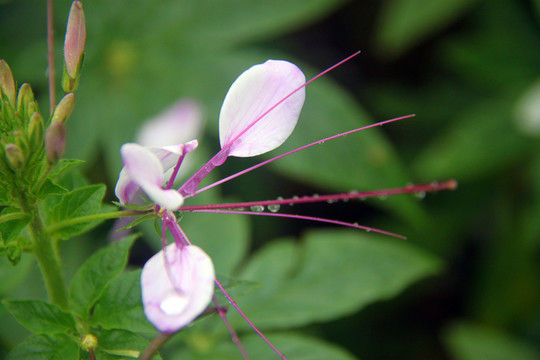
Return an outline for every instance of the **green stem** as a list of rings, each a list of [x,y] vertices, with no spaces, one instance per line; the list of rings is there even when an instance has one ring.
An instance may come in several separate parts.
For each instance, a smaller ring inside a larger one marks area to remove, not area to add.
[[[22,219],[28,216],[24,213],[22,212],[18,212],[16,213],[10,213],[0,216],[0,223],[6,222],[19,219]]]
[[[52,241],[45,231],[41,217],[39,212],[37,206],[29,206],[25,197],[21,197],[21,204],[26,213],[31,215],[32,219],[29,228],[33,244],[33,252],[38,262],[45,284],[50,301],[64,309],[69,307],[67,294],[60,264],[60,260],[56,252]]]
[[[46,230],[48,234],[52,234],[57,231],[67,227],[83,223],[99,220],[113,219],[115,218],[135,216],[147,214],[149,211],[141,211],[129,210],[127,211],[115,211],[111,212],[94,214],[72,218],[61,222],[56,223],[48,227]]]
[[[158,352],[161,347],[171,338],[174,334],[159,333],[151,342],[140,357],[139,356],[139,360],[147,360],[151,359],[154,354]]]

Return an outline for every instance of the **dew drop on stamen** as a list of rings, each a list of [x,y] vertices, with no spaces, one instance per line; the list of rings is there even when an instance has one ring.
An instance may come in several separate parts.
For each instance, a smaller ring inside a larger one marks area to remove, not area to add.
[[[418,192],[414,192],[413,195],[415,199],[419,200],[423,200],[426,196],[426,192],[424,191],[420,191]]]
[[[378,196],[379,200],[383,200],[383,201],[387,199],[389,197],[386,195],[382,195]]]
[[[252,212],[259,213],[264,211],[264,206],[260,205],[254,205],[250,207],[250,209]]]
[[[280,205],[278,204],[270,204],[272,205],[268,205],[267,207],[269,211],[275,213],[279,211],[280,207]]]

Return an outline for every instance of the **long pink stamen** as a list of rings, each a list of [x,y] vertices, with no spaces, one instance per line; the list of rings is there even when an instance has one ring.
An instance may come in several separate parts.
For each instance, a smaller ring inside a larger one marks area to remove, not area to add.
[[[268,109],[262,115],[257,118],[231,141],[226,145],[182,185],[179,189],[180,194],[185,197],[189,195],[193,196],[193,193],[196,191],[199,184],[215,167],[221,165],[225,160],[227,158],[230,147],[247,131],[254,126],[269,113],[301,89],[305,87],[312,82],[336,68],[360,54],[360,51],[358,51],[315,76],[294,90]]]
[[[231,304],[248,324],[274,352],[283,360],[287,360],[285,356],[272,344],[254,324],[250,321],[248,317],[244,314],[236,303],[224,288],[220,282],[216,278],[215,282],[218,287],[227,299]]]
[[[430,192],[445,190],[453,190],[457,188],[457,182],[454,180],[448,180],[446,181],[415,185],[409,185],[404,187],[370,191],[345,193],[295,198],[258,201],[234,203],[214,204],[181,206],[179,211],[186,211],[229,209],[248,208],[252,206],[282,205],[293,204],[312,203],[319,202],[330,202],[342,200],[359,199],[402,194]]]
[[[244,360],[249,360],[250,356],[245,348],[242,343],[236,332],[228,320],[226,316],[226,311],[222,308],[220,306],[215,295],[212,298],[217,310],[229,333],[233,342],[237,347],[241,355]]]
[[[332,140],[354,133],[378,126],[382,126],[386,124],[410,118],[416,116],[413,114],[404,116],[384,121],[369,125],[325,138],[298,148],[277,156],[268,160],[262,162],[244,170],[229,176],[213,183],[205,187],[198,190],[191,194],[186,194],[184,198],[189,198],[235,178],[279,159],[314,146],[322,144],[328,141]]]
[[[181,155],[183,156],[180,156],[175,167],[171,176],[167,184],[166,188],[167,190],[171,188],[172,188],[180,167],[182,163],[185,156],[185,154]]]
[[[375,228],[365,226],[354,223],[350,223],[341,221],[323,218],[300,215],[279,213],[265,212],[254,212],[238,210],[195,210],[192,212],[213,213],[230,214],[251,215],[264,216],[286,218],[290,218],[298,220],[305,220],[331,224],[348,227],[364,230],[368,232],[372,232],[390,236],[403,239],[407,239],[404,236],[390,232]]]

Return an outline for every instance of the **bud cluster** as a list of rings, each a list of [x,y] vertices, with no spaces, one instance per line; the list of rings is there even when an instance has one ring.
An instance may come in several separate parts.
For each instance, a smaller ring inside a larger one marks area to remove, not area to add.
[[[60,102],[49,120],[45,120],[41,114],[30,85],[26,83],[22,84],[17,90],[11,69],[5,60],[0,60],[0,174],[0,186],[2,190],[2,202],[12,200],[15,193],[35,193],[38,189],[34,187],[39,185],[39,178],[46,170],[62,156],[65,145],[66,132],[65,124],[72,112],[75,101],[75,95],[71,93],[67,94]]]

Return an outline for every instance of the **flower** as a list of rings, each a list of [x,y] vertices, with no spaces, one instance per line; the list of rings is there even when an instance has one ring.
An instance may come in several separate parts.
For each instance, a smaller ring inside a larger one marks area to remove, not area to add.
[[[174,332],[191,323],[207,306],[213,296],[215,273],[213,263],[209,256],[201,249],[194,245],[178,246],[172,243],[149,259],[144,266],[141,277],[142,297],[145,315],[152,324],[159,330],[166,333]]]

